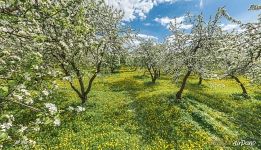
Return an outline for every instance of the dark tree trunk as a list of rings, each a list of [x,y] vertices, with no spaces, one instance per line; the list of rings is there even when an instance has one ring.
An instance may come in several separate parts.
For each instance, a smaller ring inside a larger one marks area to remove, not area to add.
[[[202,85],[202,81],[203,79],[201,75],[199,78],[199,80],[198,85]]]
[[[158,78],[159,76],[159,71],[153,67],[147,66],[147,70],[149,71],[151,78],[152,83],[154,84]]]
[[[82,105],[83,104],[87,102],[87,94],[83,94],[81,98]]]
[[[96,71],[90,79],[88,83],[88,86],[86,90],[83,95],[84,95],[83,99],[82,100],[82,104],[83,104],[87,101],[88,97],[89,92],[90,93],[94,79],[96,78],[98,73],[100,72],[101,62],[100,62],[97,67],[97,70]]]
[[[110,67],[110,69],[111,73],[115,73],[115,68],[114,67]]]
[[[240,79],[235,76],[234,75],[230,76],[234,79],[235,79],[235,80],[240,86],[242,90],[242,94],[246,97],[248,96],[247,90],[246,89],[243,84],[240,80],[238,80]]]
[[[176,94],[176,99],[179,100],[181,99],[183,91],[185,87],[187,80],[190,75],[192,71],[189,70],[186,74],[184,78],[183,79],[182,84],[179,90]]]
[[[153,77],[155,78],[152,78],[152,83],[155,84],[157,78]]]
[[[152,80],[153,78],[153,74],[151,70],[151,67],[147,66],[147,70],[149,71],[151,78]],[[145,72],[146,72],[146,71],[145,70]]]
[[[153,70],[154,76],[153,74],[152,81],[152,82],[154,85],[158,77],[158,72],[155,68],[155,70]]]

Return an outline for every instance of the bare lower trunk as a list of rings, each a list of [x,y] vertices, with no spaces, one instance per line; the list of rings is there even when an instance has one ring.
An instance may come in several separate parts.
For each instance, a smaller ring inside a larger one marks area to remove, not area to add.
[[[87,97],[87,93],[85,96],[84,94],[81,98],[81,100],[82,104],[86,103],[88,98]]]
[[[182,84],[179,90],[176,95],[176,99],[179,100],[181,99],[183,91],[185,87],[187,80],[191,73],[191,71],[188,71],[183,79]]]
[[[91,90],[93,82],[97,75],[97,73],[96,73],[90,78],[87,89],[84,93],[83,95],[84,95],[83,99],[82,100],[82,104],[83,104],[87,101],[87,97]]]
[[[246,98],[248,94],[246,90],[246,89],[243,84],[239,79],[240,78],[236,78],[238,77],[232,75],[231,77],[234,79],[235,79],[235,80],[240,86],[242,90],[242,93]]]
[[[147,68],[150,74],[153,85],[155,83],[159,76],[159,71],[155,68],[147,66]]]
[[[202,81],[203,79],[201,75],[199,78],[199,80],[198,85],[202,85]]]
[[[110,69],[111,73],[115,73],[115,68],[114,67],[110,67]]]
[[[154,84],[156,82],[156,78],[152,78],[152,83]]]

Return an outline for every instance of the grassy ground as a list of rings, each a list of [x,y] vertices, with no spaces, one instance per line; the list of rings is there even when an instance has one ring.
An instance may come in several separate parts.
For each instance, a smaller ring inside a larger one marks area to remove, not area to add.
[[[35,135],[37,139],[37,149],[111,149],[115,150],[120,149],[157,149],[161,150],[166,149],[179,149],[183,150],[192,149],[261,149],[260,141],[261,121],[260,117],[261,107],[261,88],[252,86],[243,80],[251,96],[251,99],[245,99],[240,96],[241,88],[232,80],[219,80],[203,81],[203,85],[199,86],[195,77],[190,77],[186,88],[182,102],[178,103],[174,101],[174,97],[175,93],[178,89],[177,85],[172,82],[169,77],[163,76],[157,81],[156,85],[151,85],[149,76],[142,76],[143,72],[132,72],[124,69],[121,73],[99,77],[95,82],[88,102],[86,105],[86,111],[79,114],[72,112],[62,113],[62,126],[56,129],[46,127],[41,131],[39,135]],[[60,108],[65,108],[71,105],[79,105],[80,101],[66,83],[60,82],[61,94],[58,102],[56,102]],[[241,147],[233,145],[233,142],[241,140],[256,141],[255,146],[245,146]]]

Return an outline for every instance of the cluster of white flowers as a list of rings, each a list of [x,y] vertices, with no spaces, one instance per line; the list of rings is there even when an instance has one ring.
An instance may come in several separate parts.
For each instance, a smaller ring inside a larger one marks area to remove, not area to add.
[[[13,97],[18,100],[20,101],[23,100],[23,96],[17,94],[13,94]]]
[[[60,126],[61,123],[60,118],[56,117],[55,116],[54,120],[53,124],[54,122],[54,126]]]
[[[4,131],[5,131],[11,128],[12,126],[12,122],[6,122],[4,123],[3,123],[0,125],[3,132]]]
[[[24,89],[19,90],[24,93],[25,96],[31,96],[31,95],[28,90]]]
[[[71,106],[69,106],[68,109],[69,111],[73,111],[75,109]]]
[[[34,65],[33,68],[33,69],[38,70],[39,68],[39,66],[38,65]]]
[[[77,106],[75,109],[78,113],[81,112],[85,111],[85,108],[80,106]]]
[[[72,77],[70,76],[67,76],[63,77],[64,82],[65,81],[67,81],[71,82],[72,81]]]
[[[34,103],[34,102],[32,98],[27,98],[25,101],[26,104],[31,105]]]
[[[46,96],[48,96],[50,94],[48,90],[43,90],[42,93]]]
[[[0,127],[2,128],[2,131],[5,131],[11,128],[12,126],[13,121],[15,120],[13,115],[6,115],[4,116],[7,120],[8,121],[1,124],[0,123]]]
[[[17,131],[23,133],[27,128],[28,130],[28,127],[20,125],[21,128]]]
[[[57,108],[55,104],[49,103],[45,103],[45,107],[48,108],[49,111],[51,115],[53,115],[57,113]]]
[[[35,121],[35,124],[42,124],[43,122],[39,119],[41,118],[37,118]]]
[[[22,140],[18,140],[15,142],[15,146],[16,145],[20,144],[26,146],[30,145],[34,145],[37,143],[33,140],[27,138],[29,137],[24,136],[20,139]]]
[[[78,113],[82,112],[86,110],[84,107],[80,106],[75,107],[75,108],[71,106],[70,105],[67,109],[67,110],[71,111],[75,111],[74,110]]]

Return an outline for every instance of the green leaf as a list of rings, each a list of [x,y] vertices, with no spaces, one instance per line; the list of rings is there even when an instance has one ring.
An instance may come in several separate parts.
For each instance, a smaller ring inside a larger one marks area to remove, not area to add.
[[[6,132],[2,132],[1,130],[0,135],[0,140],[1,142],[7,140],[8,138],[8,134]]]

